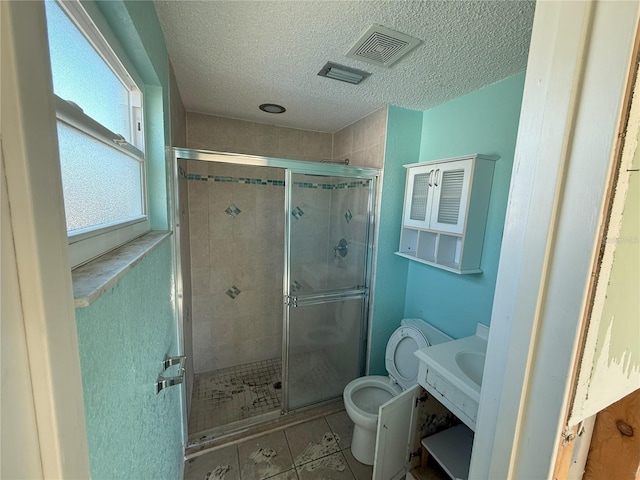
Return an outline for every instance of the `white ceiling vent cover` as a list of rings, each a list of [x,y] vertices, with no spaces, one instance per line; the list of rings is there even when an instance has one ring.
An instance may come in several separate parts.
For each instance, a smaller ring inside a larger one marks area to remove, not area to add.
[[[371,64],[385,67],[389,67],[415,47],[421,43],[421,40],[376,24],[373,24],[347,53],[346,56],[350,58],[360,60]]]

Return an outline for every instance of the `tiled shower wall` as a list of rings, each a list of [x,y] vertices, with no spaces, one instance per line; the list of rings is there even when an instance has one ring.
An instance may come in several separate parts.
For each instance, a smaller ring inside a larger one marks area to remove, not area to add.
[[[350,165],[370,167],[383,168],[388,107],[385,106],[360,120],[338,131],[333,134],[333,146],[332,159],[337,160],[343,160],[348,157]]]
[[[332,134],[269,125],[203,114],[187,112],[187,142],[189,148],[202,149],[223,152],[230,152],[290,159],[313,161],[330,160],[332,155]]]
[[[247,167],[189,160],[188,164],[193,305],[193,337],[195,372],[199,373],[279,356],[281,349],[282,327],[283,224],[284,182],[282,170],[263,167]]]
[[[349,159],[350,165],[383,168],[387,118],[387,107],[383,107],[358,121],[334,133],[315,132],[263,124],[191,112],[187,112],[187,146],[190,148],[301,160],[313,161]]]
[[[268,168],[228,166],[204,162],[188,161],[188,176],[190,238],[193,299],[193,340],[195,372],[199,373],[225,367],[279,356],[281,349],[282,321],[283,215],[284,192],[282,172]],[[312,161],[320,161],[335,158],[336,146],[350,158],[350,165],[382,167],[386,118],[386,107],[334,134],[300,130],[187,112],[187,146],[191,148]],[[334,200],[327,202],[316,226],[322,226],[323,233],[313,235],[307,230],[306,240],[301,242],[301,252],[308,253],[299,263],[309,272],[321,265],[332,269],[331,275],[349,275],[332,264],[340,261],[334,258],[333,245],[343,236],[347,236],[345,214],[348,209],[342,200],[348,190],[301,189],[306,196],[303,203],[312,209],[321,203],[314,195],[324,195]],[[356,258],[355,251],[362,248],[362,238],[347,238],[353,253],[348,260]],[[352,212],[358,211],[358,203],[365,202],[366,194],[358,193]],[[241,211],[233,219],[224,211],[229,208],[234,212],[232,203]],[[355,213],[354,226],[364,217]],[[226,181],[215,181],[217,177],[228,177]],[[358,192],[367,192],[361,185]]]

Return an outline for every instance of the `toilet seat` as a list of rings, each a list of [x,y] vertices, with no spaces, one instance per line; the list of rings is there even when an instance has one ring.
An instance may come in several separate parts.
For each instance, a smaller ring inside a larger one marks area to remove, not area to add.
[[[417,350],[429,346],[429,343],[425,336],[417,329],[411,326],[402,326],[395,330],[388,341],[385,358],[385,362],[386,368],[390,376],[405,390],[417,383],[419,360],[413,353]]]

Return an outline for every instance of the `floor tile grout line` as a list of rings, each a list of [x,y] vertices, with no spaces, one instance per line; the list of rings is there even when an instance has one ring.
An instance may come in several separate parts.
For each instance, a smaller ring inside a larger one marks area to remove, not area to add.
[[[293,452],[290,445],[288,436],[287,435],[287,430],[292,427],[290,427],[282,430],[283,436],[284,434],[286,444],[291,458],[292,459],[293,469],[296,474],[296,477],[298,477],[297,470],[295,463],[295,459],[293,456]]]
[[[354,480],[358,480],[354,471],[351,466],[342,450],[341,450],[347,469],[349,470]]]
[[[356,475],[346,458],[344,451],[350,447],[341,448],[340,443],[336,441],[337,450],[331,453],[329,453],[300,464],[301,465],[295,465],[295,458],[294,461],[294,467],[297,475],[298,469],[312,462],[314,462],[326,457],[339,453],[340,454],[345,465],[351,476],[355,480],[357,480]],[[333,435],[337,435],[337,432],[335,432],[327,418],[328,414],[322,417],[325,421],[328,426],[330,431]],[[287,438],[287,445],[288,443],[288,439],[285,434],[285,438]]]

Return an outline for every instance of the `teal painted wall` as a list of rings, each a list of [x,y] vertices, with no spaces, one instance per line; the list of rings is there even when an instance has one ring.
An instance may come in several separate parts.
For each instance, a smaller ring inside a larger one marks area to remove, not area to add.
[[[168,167],[173,159],[170,152],[168,157],[165,153],[172,134],[166,132],[164,127],[171,121],[162,114],[169,111],[167,98],[163,94],[169,87],[146,86],[145,91],[145,106],[147,157],[147,178],[148,204],[151,230],[166,230],[170,228],[170,214],[169,205],[170,191],[168,187],[168,175],[172,175],[172,170]]]
[[[376,269],[370,347],[369,374],[386,374],[385,363],[385,352],[388,339],[392,332],[398,327],[403,316],[408,265],[406,260],[394,254],[399,244],[406,172],[402,165],[418,161],[423,113],[389,105],[387,120],[387,133],[382,190],[380,202],[380,215],[378,225],[378,248],[376,254]]]
[[[76,314],[91,470],[92,479],[180,479],[182,464],[182,432],[179,388],[170,388],[156,394],[153,386],[161,368],[160,363],[165,353],[177,354],[176,334],[173,322],[172,274],[172,239],[168,238],[111,289],[88,307],[76,309]]]
[[[525,75],[521,73],[427,111],[423,115],[420,161],[451,157],[472,153],[479,153],[501,156],[496,163],[481,263],[483,274],[459,275],[408,260],[407,286],[404,313],[405,317],[418,317],[426,320],[454,338],[472,335],[478,322],[489,325],[491,316],[497,271],[514,154]]]
[[[166,147],[170,145],[171,138],[169,96],[169,61],[163,34],[152,1],[122,1],[110,0],[95,2],[121,46],[145,84],[145,96],[144,103],[146,128],[145,132],[149,202],[149,216],[152,229],[168,229],[170,225],[170,191],[167,187],[167,172],[173,172],[168,166],[172,160],[171,155],[167,156]]]
[[[173,238],[169,238],[124,276],[113,288],[88,307],[76,310],[91,471],[92,479],[116,479],[149,478],[178,479],[182,477],[183,459],[183,432],[180,388],[170,388],[156,395],[154,388],[164,354],[175,355],[179,353],[177,328],[174,307]],[[170,123],[168,59],[163,36],[152,1],[127,2],[115,1],[86,2],[87,10],[101,28],[108,26],[112,31],[104,30],[109,40],[117,44],[116,51],[124,51],[144,82],[146,131],[147,183],[151,229],[166,230],[170,228],[170,160],[165,155],[165,147],[170,144]]]

